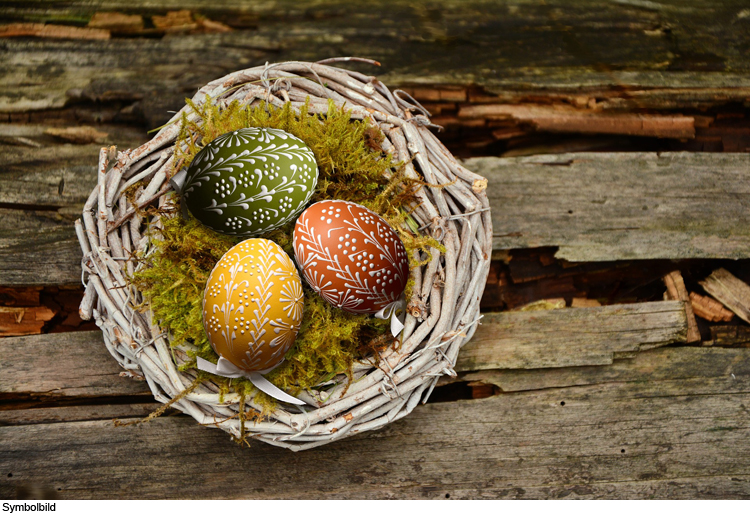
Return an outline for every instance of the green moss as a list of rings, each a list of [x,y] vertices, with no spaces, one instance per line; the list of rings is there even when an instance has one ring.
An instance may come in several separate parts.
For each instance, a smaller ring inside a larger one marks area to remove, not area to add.
[[[147,264],[133,276],[133,282],[143,294],[156,319],[172,334],[175,344],[181,344],[188,340],[198,347],[201,356],[207,359],[216,358],[203,330],[201,304],[203,292],[209,274],[218,259],[237,242],[234,238],[219,234],[205,227],[192,217],[187,223],[179,217],[162,216],[161,237],[150,237],[154,247],[148,255],[142,258]]]
[[[431,246],[444,250],[433,238],[420,235],[409,215],[410,208],[418,203],[414,193],[423,182],[408,179],[404,171],[380,150],[381,132],[330,104],[326,115],[310,115],[305,104],[297,114],[289,104],[281,108],[268,106],[242,107],[237,101],[223,107],[210,101],[199,107],[187,101],[200,119],[194,123],[183,117],[176,152],[175,170],[188,165],[197,152],[221,134],[244,127],[271,127],[288,131],[303,140],[315,153],[320,172],[319,181],[313,200],[340,199],[360,203],[384,217],[399,234],[410,256],[412,266],[421,265],[412,255],[414,248],[429,256],[427,248]],[[202,296],[209,273],[220,257],[240,240],[211,231],[192,217],[188,221],[162,212],[151,213],[162,215],[161,237],[152,238],[153,249],[141,258],[144,264],[132,279],[144,296],[158,323],[170,332],[176,345],[189,341],[198,349],[188,353],[192,360],[178,366],[182,369],[194,368],[196,355],[215,362],[218,358],[211,348],[202,324]],[[351,314],[331,306],[305,285],[305,311],[298,336],[284,363],[268,375],[269,379],[283,390],[293,393],[316,386],[333,378],[336,374],[350,372],[354,360],[374,356],[390,343],[389,322],[368,316]],[[231,380],[205,374],[219,385],[222,396],[231,390],[243,395],[253,388],[249,381],[240,379]],[[266,236],[292,255],[292,223]],[[260,394],[255,399],[269,409],[274,406],[274,400]],[[411,294],[413,283],[411,279],[407,285],[407,299]]]
[[[224,108],[210,100],[200,107],[188,99],[187,103],[200,118],[198,123],[191,122],[183,115],[175,162],[179,166],[187,166],[196,154],[207,144],[221,134],[246,127],[262,127],[282,129],[294,135],[307,144],[314,153],[320,172],[317,192],[312,201],[327,199],[343,199],[367,205],[367,201],[378,194],[388,182],[386,175],[395,167],[390,157],[371,147],[381,142],[381,131],[364,122],[351,119],[351,113],[340,110],[331,101],[326,115],[310,115],[306,103],[297,114],[289,103],[279,109],[269,105],[243,106],[237,101],[233,101]]]
[[[373,351],[375,339],[389,328],[389,322],[365,315],[351,314],[332,306],[313,291],[305,287],[305,309],[298,337],[293,346],[287,354],[285,362],[270,374],[270,379],[276,384],[293,391],[310,388],[329,380],[337,373],[350,371],[352,360],[364,357]]]

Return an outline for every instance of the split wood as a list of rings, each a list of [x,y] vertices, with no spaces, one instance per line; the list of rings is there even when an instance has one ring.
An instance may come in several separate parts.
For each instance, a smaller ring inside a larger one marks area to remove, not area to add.
[[[377,429],[410,413],[420,401],[425,401],[442,374],[453,375],[459,348],[473,336],[480,318],[479,305],[490,266],[492,227],[485,179],[462,167],[430,131],[429,116],[418,103],[391,91],[374,77],[327,65],[341,58],[318,63],[292,62],[266,65],[232,73],[201,88],[192,100],[199,106],[209,97],[214,101],[281,106],[288,100],[297,112],[309,98],[310,113],[326,114],[329,100],[384,132],[383,150],[405,165],[407,175],[433,185],[419,190],[420,205],[413,215],[420,227],[442,242],[447,250],[443,256],[435,249],[430,263],[412,271],[415,285],[401,340],[381,354],[380,364],[356,363],[350,387],[342,374],[337,377],[335,383],[299,394],[306,406],[280,405],[266,420],[245,422],[245,432],[261,441],[295,450],[307,449],[364,431]],[[186,106],[149,142],[132,151],[117,152],[104,148],[100,152],[97,184],[84,207],[82,220],[76,221],[76,231],[82,250],[86,291],[80,309],[82,319],[93,317],[103,332],[106,347],[123,368],[142,373],[156,399],[165,404],[195,382],[197,371],[179,372],[174,357],[185,361],[189,345],[173,346],[166,331],[160,328],[150,311],[142,312],[135,308],[144,298],[125,278],[139,268],[129,256],[153,251],[152,237],[158,236],[159,216],[148,220],[134,212],[145,205],[174,206],[168,183],[174,169],[174,150],[182,115],[194,121],[199,118]],[[172,406],[192,416],[202,425],[222,428],[236,437],[240,436],[240,394],[219,395],[218,386],[206,381]],[[146,184],[134,193],[135,208],[128,205],[123,192],[139,180]],[[244,404],[261,411],[249,396]]]
[[[695,315],[712,322],[729,322],[735,316],[732,312],[728,310],[719,302],[709,297],[698,294],[694,292],[690,292],[689,296]]]
[[[744,321],[750,323],[750,286],[733,275],[725,269],[721,268],[716,270],[704,280],[698,283],[710,294]]]
[[[490,104],[465,106],[459,110],[457,121],[479,119],[490,119],[494,121],[506,121],[533,125],[535,129],[541,132],[597,134],[617,134],[672,138],[691,139],[695,137],[695,118],[687,116],[663,116],[644,114],[609,115],[588,109],[580,110],[567,106]]]
[[[687,343],[699,342],[701,337],[687,290],[682,276],[680,270],[676,270],[664,276],[663,281],[667,289],[667,297],[671,300],[678,300],[684,302],[688,325],[687,338]]]

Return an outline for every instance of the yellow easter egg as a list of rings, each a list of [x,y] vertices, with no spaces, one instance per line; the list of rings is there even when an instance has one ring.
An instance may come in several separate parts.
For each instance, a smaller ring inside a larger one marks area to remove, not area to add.
[[[203,298],[203,323],[210,342],[215,352],[239,368],[246,371],[263,371],[274,367],[283,361],[285,354],[293,344],[301,323],[303,311],[303,292],[300,278],[293,262],[280,246],[271,241],[263,239],[248,239],[232,247],[217,263],[209,276]]]

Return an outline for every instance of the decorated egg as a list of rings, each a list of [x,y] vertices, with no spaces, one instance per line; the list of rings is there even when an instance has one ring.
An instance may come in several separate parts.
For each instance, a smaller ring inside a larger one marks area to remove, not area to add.
[[[203,298],[203,323],[211,345],[217,354],[243,371],[263,371],[278,365],[295,340],[302,319],[303,309],[303,295],[300,278],[291,258],[274,242],[263,239],[248,239],[232,247],[217,263],[209,276]]]
[[[284,131],[270,128],[245,128],[221,135],[206,145],[194,158],[187,171],[181,189],[187,208],[203,224],[221,233],[246,237],[260,235],[282,226],[297,216],[309,200],[317,185],[318,169],[313,152],[303,141]]]
[[[409,269],[406,251],[399,237],[383,218],[361,205],[344,201],[329,200],[315,203],[306,209],[296,222],[293,234],[293,244],[295,257],[308,285],[330,303],[349,312],[373,314],[398,301],[405,288],[408,277]]]

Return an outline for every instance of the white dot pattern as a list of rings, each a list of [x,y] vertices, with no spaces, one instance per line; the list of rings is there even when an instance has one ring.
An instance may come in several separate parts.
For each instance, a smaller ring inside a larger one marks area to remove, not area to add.
[[[246,128],[219,136],[198,153],[188,169],[182,196],[193,215],[203,223],[222,233],[241,236],[255,236],[269,232],[287,223],[299,214],[311,197],[317,183],[318,169],[314,154],[301,140],[283,130],[258,128]]]
[[[384,219],[363,206],[349,202],[329,200],[319,202],[308,207],[298,219],[294,229],[293,242],[295,257],[308,284],[331,304],[353,313],[375,313],[400,297],[405,287],[409,271],[407,255],[403,244],[397,235]]]
[[[203,316],[204,326],[212,346],[217,353],[243,370],[252,371],[270,368],[281,362],[296,338],[303,312],[303,295],[301,281],[292,260],[278,245],[266,239],[249,239],[233,247],[219,260],[209,276],[203,299]]]

